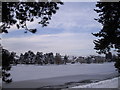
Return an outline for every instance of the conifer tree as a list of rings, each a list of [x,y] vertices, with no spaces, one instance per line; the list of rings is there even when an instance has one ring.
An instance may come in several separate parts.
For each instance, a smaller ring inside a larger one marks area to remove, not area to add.
[[[7,71],[10,71],[11,67],[10,63],[10,59],[13,58],[8,50],[4,49],[2,49],[2,80],[7,83],[9,83],[13,80],[8,78],[10,77],[10,73]]]
[[[104,54],[108,53],[111,49],[112,48],[116,50],[118,54],[118,59],[116,61],[117,65],[116,63],[115,66],[118,70],[119,72],[120,70],[120,2],[98,2],[96,5],[97,9],[93,9],[99,14],[99,18],[98,19],[94,19],[96,20],[100,23],[102,24],[102,28],[98,33],[92,34],[95,36],[100,38],[98,40],[94,40],[95,48],[99,54],[105,53]]]

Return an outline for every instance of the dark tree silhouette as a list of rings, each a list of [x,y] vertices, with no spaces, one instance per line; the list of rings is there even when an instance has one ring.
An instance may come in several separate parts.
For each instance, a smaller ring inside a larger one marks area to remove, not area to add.
[[[66,64],[68,60],[68,56],[65,55],[64,58],[64,64]]]
[[[43,27],[47,26],[49,24],[49,20],[51,20],[52,15],[56,13],[56,12],[59,8],[58,5],[61,4],[62,6],[63,2],[59,2],[61,1],[57,2],[2,2],[2,25],[0,26],[0,30],[3,30],[0,32],[8,33],[8,30],[11,26],[16,25],[16,26],[18,29],[22,28],[26,30],[25,32],[26,34],[28,30],[29,31],[33,33],[34,33],[38,30],[34,29],[29,29],[27,26],[27,21],[32,22],[36,19],[35,18],[39,19],[41,20],[37,23],[39,24],[43,25],[41,26]]]
[[[10,61],[13,57],[14,58],[8,50],[4,49],[2,49],[2,80],[7,83],[9,83],[13,80],[12,79],[8,79],[9,76],[10,78],[10,73],[8,72],[11,68]]]
[[[96,20],[100,23],[101,23],[103,27],[102,28],[98,33],[92,34],[95,36],[101,38],[97,40],[94,40],[95,48],[98,52],[99,54],[103,53],[105,54],[111,50],[111,48],[115,49],[118,53],[118,58],[120,61],[120,2],[98,2],[96,5],[96,7],[99,9],[93,9],[99,14],[99,18],[98,19],[94,19]],[[119,64],[115,64],[115,68],[116,66],[120,71],[120,62]]]
[[[56,53],[55,60],[56,64],[59,64],[57,65],[61,64],[61,55],[58,53]]]

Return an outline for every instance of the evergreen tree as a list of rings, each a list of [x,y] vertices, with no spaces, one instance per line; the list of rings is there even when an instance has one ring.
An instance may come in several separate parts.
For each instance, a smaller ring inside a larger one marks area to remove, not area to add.
[[[2,49],[2,80],[7,83],[9,83],[13,80],[11,79],[7,79],[10,77],[10,73],[8,72],[11,68],[10,61],[10,59],[14,58],[11,56],[9,51],[5,49]]]
[[[48,64],[48,54],[46,54],[48,53],[44,54],[44,64]]]
[[[28,62],[29,64],[33,64],[34,60],[34,58],[35,54],[30,50],[26,53],[28,53],[28,57],[26,58],[28,58]]]
[[[35,57],[35,61],[38,65],[39,64],[43,65],[42,57],[43,58],[42,52],[37,52]]]
[[[28,64],[29,63],[28,56],[28,52],[25,52],[24,57],[25,64]]]
[[[10,55],[10,64],[15,64],[16,62],[15,58],[14,58],[16,54],[15,52],[11,52]]]
[[[19,63],[22,64],[24,63],[24,55],[22,53],[20,54]]]
[[[56,53],[55,60],[56,64],[59,64],[57,65],[61,64],[61,55],[58,53]]]
[[[64,64],[66,64],[68,60],[68,58],[65,54],[64,59]]]
[[[49,63],[52,64],[54,64],[54,56],[52,52],[48,54],[49,59]]]
[[[99,8],[94,10],[99,14],[99,18],[98,19],[94,19],[96,20],[100,23],[101,23],[103,27],[102,28],[98,33],[92,34],[95,36],[101,38],[97,40],[94,40],[95,48],[98,52],[99,54],[103,53],[105,54],[111,50],[111,48],[114,48],[118,53],[118,54],[120,53],[120,2],[98,2],[96,5],[97,8]],[[114,67],[118,68],[119,71],[120,67],[120,63],[114,65],[116,66]],[[120,60],[120,55],[119,55],[118,55],[118,60]]]

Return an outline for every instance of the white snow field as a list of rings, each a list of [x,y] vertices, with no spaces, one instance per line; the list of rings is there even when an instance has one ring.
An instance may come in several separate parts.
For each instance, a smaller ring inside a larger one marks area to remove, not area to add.
[[[86,84],[88,85],[83,85],[72,87],[73,88],[118,88],[118,79],[120,79],[120,77],[117,77],[112,79],[101,81],[96,83]]]
[[[36,65],[21,65],[13,66],[11,70],[11,76],[14,82],[15,81],[21,81],[28,80],[43,79],[48,78],[59,77],[63,76],[78,75],[96,75],[100,74],[98,75],[107,74],[116,73],[117,71],[115,69],[113,61],[112,63],[96,64],[82,64],[78,63],[74,64],[60,65],[48,65],[44,66]]]

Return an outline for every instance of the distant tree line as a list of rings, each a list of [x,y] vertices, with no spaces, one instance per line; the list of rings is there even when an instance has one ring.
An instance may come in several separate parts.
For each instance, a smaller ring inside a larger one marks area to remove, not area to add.
[[[58,64],[56,65],[62,64],[71,63],[73,64],[77,62],[82,63],[97,63],[110,62],[115,61],[117,57],[116,55],[112,55],[112,53],[111,52],[107,53],[105,57],[101,56],[99,56],[91,55],[86,57],[78,56],[80,57],[71,56],[71,57],[66,55],[62,56],[61,54],[60,56],[60,53],[53,54],[53,52],[47,53],[40,52],[34,53],[34,52],[30,50],[24,53],[22,53],[18,56],[15,52],[9,52],[8,50],[4,49],[2,50],[3,54],[2,56],[4,61],[2,62],[5,64],[2,64],[7,66],[9,63],[10,65],[25,64],[34,64],[39,65],[54,64]],[[6,56],[4,56],[4,53],[8,55],[9,57],[8,61],[9,60],[8,62],[7,60],[8,64],[7,65],[6,60]]]
[[[9,60],[11,60],[8,62],[12,65],[23,64],[36,64],[40,65],[53,64],[58,64],[56,65],[62,64],[66,64],[68,61],[68,56],[67,55],[63,56],[62,56],[58,53],[55,54],[55,56],[52,52],[43,54],[43,52],[37,52],[36,54],[33,52],[29,50],[30,51],[23,53],[25,54],[21,53],[20,56],[16,55],[16,53],[15,52],[11,52],[11,56]],[[7,49],[6,51],[10,53]]]

